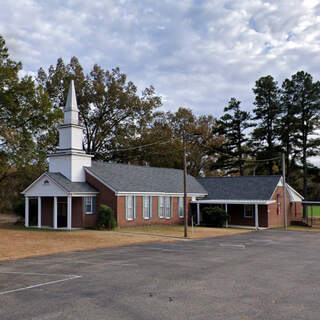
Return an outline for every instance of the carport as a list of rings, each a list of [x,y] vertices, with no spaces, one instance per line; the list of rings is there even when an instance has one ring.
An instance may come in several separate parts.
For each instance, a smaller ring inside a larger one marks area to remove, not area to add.
[[[231,218],[231,227],[248,227],[257,229],[260,227],[267,227],[267,221],[268,205],[276,202],[273,200],[212,200],[204,199],[191,202],[196,205],[196,210],[197,224],[200,225],[203,220],[202,218],[201,207],[216,206],[220,207],[230,214]],[[259,216],[261,221],[259,222]]]

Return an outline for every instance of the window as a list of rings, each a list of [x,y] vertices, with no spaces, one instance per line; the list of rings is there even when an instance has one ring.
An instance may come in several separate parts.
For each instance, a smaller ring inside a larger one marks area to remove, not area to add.
[[[126,199],[126,220],[135,220],[136,216],[136,200],[135,196],[127,196]]]
[[[158,214],[159,218],[164,218],[165,214],[164,213],[165,209],[164,211],[164,197],[160,196],[158,198]]]
[[[170,219],[172,216],[172,198],[169,197],[165,197],[164,200],[165,216],[166,219]]]
[[[178,216],[181,218],[185,217],[184,216],[184,199],[183,197],[179,197],[178,200],[179,201],[178,204]]]
[[[144,219],[148,219],[152,218],[152,197],[150,196],[144,196],[143,199],[143,217]]]
[[[244,217],[247,218],[253,218],[254,208],[254,206],[252,205],[244,205]]]
[[[87,214],[92,214],[96,213],[96,197],[92,196],[88,196],[90,197],[84,197],[84,213]]]

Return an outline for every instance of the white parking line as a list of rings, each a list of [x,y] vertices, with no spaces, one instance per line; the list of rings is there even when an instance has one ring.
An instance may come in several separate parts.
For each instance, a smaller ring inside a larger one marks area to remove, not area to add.
[[[35,288],[53,284],[71,280],[82,278],[82,276],[74,275],[65,275],[70,277],[67,278],[41,283],[35,285],[19,288],[11,290],[4,291],[0,292],[0,295],[3,295],[16,292],[23,291]],[[0,272],[0,274],[14,274],[29,275],[48,276],[63,276],[60,274],[61,275],[55,274],[49,274],[33,273],[13,272]]]
[[[245,245],[241,244],[224,243],[223,243],[218,244],[222,247],[233,247],[245,249],[246,247]]]

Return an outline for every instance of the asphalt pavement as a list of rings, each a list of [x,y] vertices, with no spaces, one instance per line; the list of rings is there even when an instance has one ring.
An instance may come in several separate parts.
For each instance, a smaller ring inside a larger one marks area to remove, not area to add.
[[[161,243],[150,243],[130,246],[60,254],[12,261],[0,262],[0,320],[53,319],[134,319],[138,320],[163,319],[226,319],[230,320],[265,319],[271,320],[290,319],[320,319],[320,233],[293,231],[266,230],[210,239]]]

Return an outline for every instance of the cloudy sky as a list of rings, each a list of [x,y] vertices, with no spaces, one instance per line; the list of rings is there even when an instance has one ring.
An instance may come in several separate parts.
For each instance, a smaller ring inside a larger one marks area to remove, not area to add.
[[[260,77],[271,73],[279,82],[300,70],[310,72],[316,80],[320,80],[320,0],[144,0],[14,0],[0,0],[0,32],[5,39],[13,58],[22,61],[26,72],[36,72],[41,66],[46,67],[56,63],[57,58],[61,57],[68,63],[71,56],[77,56],[87,72],[96,62],[107,70],[118,66],[141,90],[152,83],[157,93],[162,96],[165,110],[175,110],[181,106],[192,108],[198,114],[212,114],[219,117],[230,97],[234,96],[243,102],[243,107],[248,110],[252,109],[253,96],[251,91],[255,81]]]

